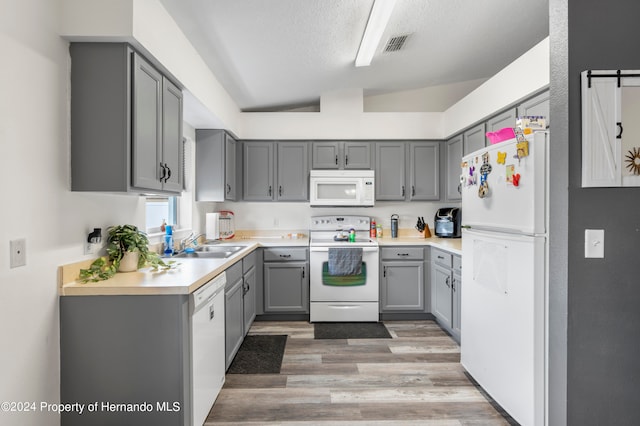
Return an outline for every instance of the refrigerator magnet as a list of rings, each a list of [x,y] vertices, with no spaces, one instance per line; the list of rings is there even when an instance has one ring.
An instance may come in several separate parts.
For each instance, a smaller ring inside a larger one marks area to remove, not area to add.
[[[528,141],[525,140],[516,144],[517,153],[518,159],[529,156],[528,145]]]
[[[506,181],[511,184],[513,184],[513,176],[515,173],[515,166],[512,164],[506,166]]]
[[[520,174],[516,174],[512,175],[513,186],[518,187],[519,187]]]
[[[507,153],[498,151],[497,154],[497,163],[500,164],[505,164],[506,157]]]

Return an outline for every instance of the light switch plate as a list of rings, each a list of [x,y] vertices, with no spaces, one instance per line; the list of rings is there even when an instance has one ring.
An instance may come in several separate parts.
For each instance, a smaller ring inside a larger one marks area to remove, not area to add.
[[[604,258],[604,229],[585,229],[585,258]]]

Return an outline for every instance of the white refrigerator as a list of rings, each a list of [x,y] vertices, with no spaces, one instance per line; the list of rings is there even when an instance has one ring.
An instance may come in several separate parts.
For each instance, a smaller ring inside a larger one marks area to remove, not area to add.
[[[546,425],[546,361],[545,363],[548,236],[548,132],[538,132],[527,136],[525,142],[514,139],[495,144],[465,156],[462,161],[461,187],[463,220],[462,245],[461,337],[461,364],[494,400],[523,426]]]

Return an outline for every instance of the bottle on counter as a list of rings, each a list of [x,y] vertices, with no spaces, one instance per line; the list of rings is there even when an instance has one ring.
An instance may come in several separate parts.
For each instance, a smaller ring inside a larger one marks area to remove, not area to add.
[[[370,238],[376,238],[377,234],[376,227],[376,223],[372,218],[371,222],[370,231]]]
[[[165,228],[166,234],[165,232],[164,241],[164,250],[163,252],[165,257],[169,257],[173,255],[173,246],[174,248],[173,239],[172,226],[170,225],[166,225]]]
[[[355,229],[353,228],[351,228],[349,232],[349,242],[355,242],[356,240],[356,236]]]
[[[382,238],[383,236],[383,229],[381,224],[377,224],[376,227],[376,237],[378,238]]]

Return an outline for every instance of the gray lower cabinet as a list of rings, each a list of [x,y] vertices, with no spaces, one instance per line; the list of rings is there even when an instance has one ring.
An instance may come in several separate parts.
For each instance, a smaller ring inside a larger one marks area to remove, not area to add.
[[[461,201],[461,185],[460,181],[461,169],[461,162],[463,150],[463,135],[460,134],[452,138],[446,142],[446,162],[447,166],[446,175],[446,198],[450,201]]]
[[[244,335],[246,335],[256,317],[256,296],[257,292],[256,267],[256,262],[257,252],[255,251],[242,259],[243,275],[243,303],[244,325]]]
[[[466,155],[477,150],[481,149],[485,147],[485,140],[486,136],[485,123],[482,123],[470,129],[469,129],[463,133],[463,155]]]
[[[263,265],[264,271],[263,275],[264,285],[264,314],[276,313],[309,314],[309,273],[308,252],[307,248],[294,247],[290,248],[278,248],[265,248],[263,252]]]
[[[80,415],[76,412],[61,412],[61,424],[66,426],[85,425],[148,425],[191,426],[191,375],[189,300],[189,295],[155,295],[113,296],[101,295],[97,296],[70,296],[60,297],[60,399],[62,403],[99,404],[96,410],[86,410]],[[108,403],[151,403],[151,409],[143,411],[111,411],[102,407]],[[174,403],[180,404],[174,412]]]
[[[452,329],[454,335],[458,336],[458,340],[460,340],[461,330],[461,294],[462,290],[461,265],[461,257],[454,254],[453,261],[452,296],[453,300],[452,309]]]
[[[239,199],[240,191],[239,187],[242,177],[241,172],[242,168],[238,153],[240,145],[234,138],[223,130],[213,129],[196,129],[196,136],[196,201],[212,201],[221,202],[226,200],[235,201]]]
[[[432,293],[431,298],[432,307],[431,311],[440,325],[446,330],[459,342],[460,340],[460,303],[461,287],[460,270],[461,260],[460,256],[438,249],[432,248],[431,257],[432,261],[431,272],[431,289]]]
[[[243,144],[243,185],[244,193],[242,198],[246,201],[306,201],[308,197],[309,153],[309,143],[304,141],[297,142],[246,141]]]
[[[372,144],[369,142],[362,142],[354,141],[350,142],[336,141],[321,141],[312,143],[312,169],[371,169],[372,165],[371,156]]]
[[[381,247],[380,309],[380,313],[398,313],[417,312],[424,313],[428,305],[425,275],[424,247],[415,247],[400,246],[396,247]]]
[[[242,271],[242,262],[237,262],[226,270],[226,275],[227,283],[225,289],[225,341],[226,369],[228,369],[242,343],[245,334],[244,329],[245,320],[243,307],[244,289]]]
[[[71,147],[72,191],[147,192],[170,194],[179,194],[183,188],[183,154],[182,129],[183,99],[181,89],[162,74],[160,70],[125,43],[71,43],[70,48],[72,69],[71,74]]]

